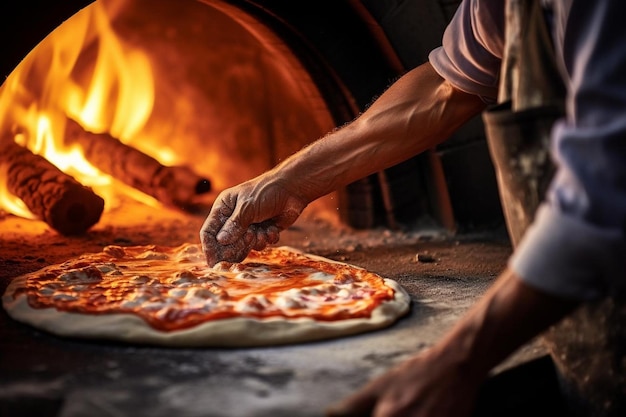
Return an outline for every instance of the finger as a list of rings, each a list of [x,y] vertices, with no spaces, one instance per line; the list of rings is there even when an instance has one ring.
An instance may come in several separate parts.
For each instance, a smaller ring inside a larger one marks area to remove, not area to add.
[[[266,221],[256,225],[257,237],[257,243],[254,247],[255,250],[261,250],[268,245],[276,243],[279,241],[279,228],[274,225],[272,221]]]
[[[415,404],[404,404],[401,400],[391,396],[384,396],[379,399],[374,408],[372,415],[372,417],[387,417],[410,416],[415,416],[418,410]]]
[[[250,249],[255,243],[257,238],[257,234],[256,227],[253,225],[247,229],[243,235],[241,240],[243,241],[242,247]]]
[[[259,251],[264,249],[267,246],[268,242],[268,238],[267,234],[265,230],[261,228],[257,228],[256,236],[255,237],[255,241],[252,246],[252,249]]]
[[[280,234],[280,230],[275,226],[272,225],[267,227],[266,232],[267,236],[268,244],[274,244],[278,242],[279,240]]]
[[[252,222],[252,217],[248,213],[250,210],[242,203],[238,204],[235,200],[235,205],[229,213],[226,208],[222,213],[229,214],[223,218],[224,220],[223,225],[216,237],[218,243],[225,245],[232,244],[241,239],[246,235]],[[227,207],[230,202],[226,202]]]
[[[201,233],[204,234],[212,235],[215,237],[221,228],[224,222],[228,217],[221,213],[224,211],[214,206],[209,214],[206,218],[201,228]]]
[[[202,240],[202,245],[203,253],[204,253],[207,265],[210,267],[214,266],[219,260],[217,254],[216,248],[214,245],[206,244],[205,240]]]
[[[239,240],[243,237],[246,232],[247,228],[242,225],[236,220],[229,218],[225,222],[218,234],[217,233],[216,239],[219,244],[226,245],[232,244]]]
[[[221,260],[222,255],[221,252],[221,245],[218,244],[215,238],[216,230],[219,230],[220,224],[208,216],[200,231],[200,239],[203,251],[205,255],[207,263],[211,267]]]
[[[218,252],[220,259],[232,263],[242,262],[247,256],[251,249],[254,245],[256,240],[256,235],[252,229],[248,229],[244,234],[241,239],[237,240],[231,244],[227,245],[219,245]]]
[[[202,246],[208,265],[212,266],[223,259],[223,247],[217,242],[216,237],[225,222],[232,212],[230,200],[233,200],[227,192],[220,194],[214,203],[209,214],[202,225],[200,232],[200,239]]]
[[[361,417],[370,416],[377,402],[377,396],[375,393],[368,390],[363,390],[346,398],[340,402],[332,405],[327,409],[326,414],[327,417]]]
[[[249,247],[246,247],[243,243],[243,241],[238,241],[236,244],[224,246],[221,246],[221,260],[231,263],[235,263],[242,262],[246,257],[249,252]]]
[[[202,240],[202,244],[203,252],[205,256],[206,262],[209,267],[212,267],[221,260],[221,256],[219,254],[218,244],[209,244],[204,240]]]
[[[237,228],[227,224],[232,221],[237,204],[237,194],[231,194],[228,190],[218,195],[204,224],[201,230],[205,233],[211,234],[216,238],[217,242],[224,245],[232,243],[240,237],[243,232],[236,234]],[[226,233],[222,232],[226,227]]]

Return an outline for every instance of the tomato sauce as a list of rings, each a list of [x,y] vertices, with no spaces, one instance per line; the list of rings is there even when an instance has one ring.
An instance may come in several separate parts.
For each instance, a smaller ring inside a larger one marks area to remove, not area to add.
[[[60,311],[82,314],[134,314],[142,318],[154,328],[163,331],[182,330],[208,321],[244,317],[263,319],[277,317],[290,319],[305,318],[321,321],[330,321],[370,317],[373,310],[384,302],[394,299],[394,290],[386,286],[382,277],[357,267],[316,258],[282,248],[271,248],[258,252],[253,251],[244,262],[237,264],[224,264],[215,269],[206,266],[201,250],[192,244],[174,248],[150,246],[122,248],[108,247],[100,253],[87,255],[28,274],[25,287],[14,292],[14,297],[25,293],[31,308],[54,308]]]

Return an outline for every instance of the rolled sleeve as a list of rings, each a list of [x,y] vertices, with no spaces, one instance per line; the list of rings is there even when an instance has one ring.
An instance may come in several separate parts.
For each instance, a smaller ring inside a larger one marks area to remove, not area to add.
[[[504,2],[493,0],[486,1],[464,0],[459,7],[443,35],[442,46],[433,50],[429,56],[429,61],[433,67],[443,78],[462,91],[480,96],[486,103],[494,103],[497,97],[498,82],[503,46],[503,40]]]
[[[597,227],[565,214],[545,203],[540,208],[533,224],[527,231],[509,262],[509,267],[513,270],[529,285],[548,293],[564,297],[582,300],[590,300],[598,298],[609,293],[622,293],[626,261],[623,236],[618,229]]]

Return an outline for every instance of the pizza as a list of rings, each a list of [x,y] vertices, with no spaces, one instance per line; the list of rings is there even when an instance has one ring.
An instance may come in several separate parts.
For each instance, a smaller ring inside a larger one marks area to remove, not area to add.
[[[398,283],[356,266],[309,254],[287,246],[273,247],[251,252],[241,263],[220,262],[209,268],[200,244],[184,244],[176,247],[156,246],[107,246],[100,252],[83,255],[12,279],[3,296],[3,307],[16,320],[60,336],[103,339],[134,343],[173,346],[209,346],[232,347],[288,344],[345,336],[389,326],[409,310],[410,297]]]

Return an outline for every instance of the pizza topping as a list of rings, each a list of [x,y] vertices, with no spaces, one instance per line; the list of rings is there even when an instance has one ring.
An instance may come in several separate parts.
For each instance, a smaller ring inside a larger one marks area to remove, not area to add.
[[[67,282],[78,283],[91,283],[100,281],[102,277],[100,270],[93,266],[90,266],[83,268],[69,271],[60,275],[58,280]]]
[[[214,299],[220,297],[215,293],[206,288],[194,288],[187,292],[185,297],[188,299],[196,299],[194,298],[203,299]]]
[[[346,273],[342,273],[335,276],[334,277],[333,281],[338,284],[347,284],[352,283],[354,282],[354,278],[350,275]]]
[[[125,255],[125,251],[122,247],[110,245],[111,246],[107,246],[103,249],[103,253],[110,256],[114,258],[123,258]]]
[[[55,294],[52,298],[56,301],[73,301],[77,300],[77,297],[74,296],[69,294],[59,293],[61,294]]]
[[[107,263],[103,263],[95,265],[95,266],[98,270],[104,274],[121,274],[121,272],[114,263],[110,262],[105,262]]]
[[[335,275],[324,272],[318,271],[320,272],[313,272],[310,276],[311,278],[316,280],[323,281],[333,280],[335,279]]]
[[[271,304],[269,300],[263,295],[258,296],[252,295],[246,297],[240,302],[236,305],[236,309],[241,312],[246,313],[259,313],[263,311],[267,311]]]
[[[151,250],[145,252],[138,255],[137,254],[137,259],[161,260],[166,260],[168,259],[168,255],[163,253],[156,252]]]
[[[179,250],[176,253],[176,260],[182,263],[189,262],[202,262],[206,259],[204,254],[198,245],[186,244],[181,246]]]
[[[134,276],[131,278],[130,279],[130,283],[135,284],[145,284],[151,281],[152,279],[149,277],[145,275],[137,275],[139,276]]]
[[[124,300],[120,303],[120,307],[123,309],[133,309],[139,307],[141,304],[143,302],[137,299],[126,299],[128,300]]]
[[[187,290],[182,288],[173,288],[168,291],[168,293],[170,296],[178,298],[183,297],[186,295],[187,295]]]
[[[257,277],[258,276],[248,272],[241,272],[235,276],[235,279],[244,280],[256,279]]]
[[[45,296],[48,296],[54,294],[56,291],[56,285],[54,284],[47,284],[43,286],[42,286],[40,290],[40,293]]]
[[[281,308],[288,309],[301,309],[306,307],[306,304],[300,301],[295,297],[284,294],[277,297],[276,301],[276,305]]]
[[[89,255],[27,275],[25,287],[15,290],[13,297],[25,293],[32,308],[55,308],[59,310],[89,314],[106,314],[125,313],[138,315],[155,328],[165,331],[183,329],[203,322],[244,316],[259,319],[274,317],[307,317],[317,320],[330,321],[353,317],[368,317],[373,309],[386,300],[393,299],[394,291],[385,285],[382,277],[359,268],[331,261],[325,261],[290,250],[271,248],[259,252],[254,251],[241,263],[220,262],[213,267],[208,267],[199,245],[188,244],[175,248],[153,246],[129,247],[107,246],[101,253]]]
[[[231,267],[233,264],[229,262],[225,261],[223,261],[216,263],[213,267],[213,269],[216,271],[229,271]]]

